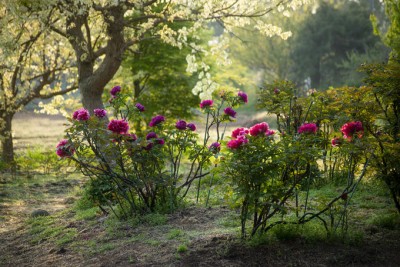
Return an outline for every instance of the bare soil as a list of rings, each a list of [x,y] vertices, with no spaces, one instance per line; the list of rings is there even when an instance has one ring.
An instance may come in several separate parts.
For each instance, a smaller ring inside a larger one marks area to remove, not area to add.
[[[103,214],[98,214],[95,219],[87,221],[74,219],[74,210],[68,209],[72,204],[74,199],[67,194],[73,187],[79,185],[80,181],[60,179],[61,181],[42,184],[32,184],[24,189],[32,197],[19,201],[14,201],[12,197],[13,191],[3,181],[0,199],[1,230],[0,235],[0,266],[154,266],[372,266],[400,266],[400,231],[375,228],[366,230],[364,240],[360,244],[352,245],[336,242],[309,243],[301,238],[285,241],[278,241],[254,247],[241,242],[238,236],[238,229],[224,227],[222,221],[229,224],[229,216],[236,216],[230,209],[223,207],[206,208],[195,206],[190,206],[168,216],[167,222],[160,225],[149,225],[145,223],[134,226],[128,223],[121,223],[114,226],[115,234],[110,234],[106,218]],[[26,223],[32,210],[38,208],[46,209],[64,229],[76,228],[77,234],[73,242],[58,246],[52,239],[33,242],[33,236]],[[186,248],[178,252],[180,245]]]

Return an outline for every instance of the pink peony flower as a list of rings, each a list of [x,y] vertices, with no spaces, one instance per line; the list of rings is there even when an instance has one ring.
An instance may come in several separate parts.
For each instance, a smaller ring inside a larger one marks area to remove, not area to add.
[[[239,90],[238,95],[244,103],[248,103],[248,97],[246,93],[241,91],[240,92]]]
[[[212,143],[209,147],[209,150],[215,154],[215,153],[219,152],[221,148],[221,144],[217,142]]]
[[[142,148],[146,150],[151,150],[153,146],[153,143],[152,142],[148,143],[145,147]]]
[[[151,140],[149,139],[157,138],[158,137],[156,133],[154,132],[149,132],[146,137],[146,140]]]
[[[136,103],[135,106],[140,112],[144,112],[145,111],[145,107],[141,104],[140,103]]]
[[[265,135],[269,129],[269,125],[265,122],[264,122],[257,124],[251,127],[249,130],[251,136],[255,136],[260,135],[265,136]]]
[[[341,127],[341,131],[343,134],[344,138],[351,140],[354,135],[357,134],[360,139],[363,135],[364,130],[361,122],[359,121],[355,121],[357,122],[349,122],[345,124]]]
[[[211,107],[213,104],[213,100],[203,100],[200,104],[200,108],[203,109],[207,107]]]
[[[232,107],[228,107],[224,109],[224,113],[229,116],[235,118],[237,112],[235,110],[234,111]]]
[[[115,86],[115,88],[114,86],[110,92],[110,93],[113,97],[117,97],[116,96],[121,90],[121,86]]]
[[[161,115],[156,115],[158,116],[153,117],[150,122],[149,125],[151,127],[153,127],[165,121],[165,117]]]
[[[242,138],[239,139],[234,139],[230,140],[227,144],[227,147],[231,149],[237,149],[245,143],[247,142],[243,141],[248,139]]]
[[[315,123],[304,123],[299,127],[298,132],[300,134],[315,134],[317,132],[318,128]]]
[[[160,145],[164,145],[165,143],[164,139],[160,138],[158,138],[155,140],[155,144]]]
[[[342,139],[338,137],[336,137],[331,140],[331,144],[333,147],[337,147],[341,145],[342,143]]]
[[[101,118],[105,117],[107,113],[106,110],[102,109],[94,109],[94,113],[96,117]]]
[[[86,109],[82,108],[81,108],[77,110],[73,113],[73,119],[79,121],[85,121],[89,120],[90,116],[88,111]]]
[[[179,130],[185,130],[187,126],[187,125],[186,121],[182,120],[180,120],[176,123],[175,127]]]
[[[238,128],[232,131],[232,135],[231,133],[232,138],[236,138],[241,135],[244,135],[249,134],[249,129],[241,127],[242,128]]]
[[[57,144],[56,149],[56,154],[60,157],[69,157],[73,155],[75,151],[75,150],[72,146],[67,139],[63,139]]]
[[[114,133],[121,134],[125,134],[128,132],[129,128],[129,123],[124,120],[111,120],[108,125],[108,130],[112,131]]]
[[[188,125],[187,123],[187,128],[191,130],[191,131],[195,131],[196,129],[196,125],[193,123],[189,123]]]

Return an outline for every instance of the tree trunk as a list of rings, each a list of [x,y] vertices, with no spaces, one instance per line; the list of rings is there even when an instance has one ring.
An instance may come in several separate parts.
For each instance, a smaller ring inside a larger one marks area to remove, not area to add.
[[[103,88],[100,88],[94,91],[90,84],[85,83],[81,83],[79,87],[80,87],[80,89],[82,100],[82,104],[84,108],[88,110],[92,115],[95,108],[96,109],[104,109],[103,101],[102,100],[102,96]]]
[[[14,114],[15,113],[5,113],[7,114],[2,114],[2,120],[4,120],[3,125],[0,129],[1,142],[2,146],[2,161],[12,168],[15,168],[13,140],[12,133],[12,121]]]

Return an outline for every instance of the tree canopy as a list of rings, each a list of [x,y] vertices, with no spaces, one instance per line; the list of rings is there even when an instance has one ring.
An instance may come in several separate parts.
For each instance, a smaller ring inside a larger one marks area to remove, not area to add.
[[[292,42],[293,46],[292,57],[295,67],[294,71],[296,74],[297,82],[303,82],[307,77],[311,77],[311,86],[315,88],[326,88],[329,86],[336,86],[338,81],[340,82],[341,73],[338,64],[347,57],[348,53],[352,52],[365,53],[369,47],[373,47],[380,39],[373,35],[372,25],[369,19],[370,12],[367,6],[351,1],[336,6],[322,2],[314,15],[308,16],[294,36]]]

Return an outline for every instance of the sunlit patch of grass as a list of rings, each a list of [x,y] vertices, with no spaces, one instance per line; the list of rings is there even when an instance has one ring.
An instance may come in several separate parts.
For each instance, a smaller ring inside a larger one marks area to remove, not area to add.
[[[97,207],[91,207],[93,208],[85,209],[77,209],[74,218],[76,220],[90,220],[94,219],[97,215],[99,211],[99,208]]]
[[[180,229],[171,229],[167,234],[167,239],[171,240],[172,239],[179,239],[185,236],[185,233]]]
[[[56,244],[59,246],[62,246],[68,243],[70,243],[74,241],[78,235],[78,232],[76,228],[68,228],[70,229],[65,229],[58,237],[56,240]]]
[[[55,242],[59,246],[72,242],[77,237],[78,233],[76,228],[66,228],[64,225],[60,224],[56,217],[52,216],[40,216],[42,217],[32,218],[27,221],[30,226],[29,232],[32,237],[31,242],[35,244],[41,243],[48,240]]]

